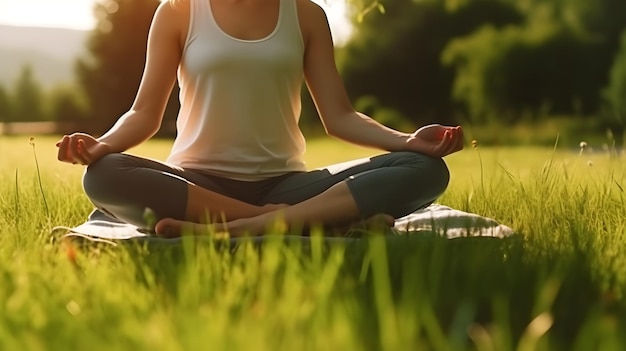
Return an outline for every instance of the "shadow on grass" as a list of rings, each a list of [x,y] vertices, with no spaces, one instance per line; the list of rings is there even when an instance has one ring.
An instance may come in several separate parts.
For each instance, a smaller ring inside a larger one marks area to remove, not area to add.
[[[592,333],[594,321],[613,320],[612,328],[622,331],[626,317],[624,302],[603,292],[602,283],[594,278],[592,254],[580,248],[561,255],[535,254],[521,235],[505,239],[485,238],[471,238],[445,239],[433,233],[421,232],[413,235],[364,237],[358,240],[323,243],[320,238],[309,240],[285,240],[278,238],[236,244],[187,238],[173,245],[169,242],[136,243],[125,246],[136,267],[138,281],[144,284],[155,284],[173,299],[179,298],[182,271],[194,274],[195,270],[205,270],[200,279],[222,279],[233,264],[258,265],[267,254],[281,257],[274,272],[276,285],[282,282],[290,265],[298,264],[304,267],[312,267],[313,256],[322,255],[319,270],[335,248],[340,247],[343,255],[339,274],[330,297],[339,301],[348,299],[357,306],[350,318],[366,349],[378,350],[383,345],[380,330],[385,320],[380,314],[380,292],[386,289],[390,292],[390,307],[396,314],[424,324],[414,337],[431,345],[442,345],[433,329],[445,337],[445,349],[473,349],[469,330],[477,325],[492,331],[496,329],[505,336],[503,343],[515,350],[534,318],[545,313],[550,315],[552,323],[547,334],[550,350],[569,350],[584,345],[597,346],[596,337],[603,332]],[[374,276],[375,267],[382,263],[388,273],[383,290]],[[276,287],[277,294],[290,293]],[[591,335],[585,340],[580,339],[585,333]]]
[[[471,326],[480,325],[488,329],[496,325],[507,337],[506,344],[514,350],[530,324],[540,314],[548,312],[554,322],[550,329],[550,350],[571,350],[581,340],[577,338],[592,318],[610,319],[615,322],[616,328],[623,328],[626,316],[624,303],[601,292],[601,283],[594,278],[592,257],[585,250],[573,250],[570,254],[558,256],[535,255],[527,247],[528,243],[520,235],[505,239],[483,238],[462,238],[450,240],[422,233],[418,235],[392,237],[385,240],[391,290],[394,302],[400,312],[416,315],[426,323],[431,312],[439,327],[448,340],[450,349],[465,349],[469,340],[467,335]],[[376,315],[376,288],[372,274],[368,274],[357,293],[364,309],[368,309],[372,316]],[[348,277],[362,272],[362,258],[367,259],[368,248],[362,248],[363,255],[355,255],[345,266]],[[360,318],[364,330],[376,330],[379,318]],[[377,335],[363,335],[373,339],[367,344],[380,345]],[[434,335],[424,335],[428,339],[433,339]]]

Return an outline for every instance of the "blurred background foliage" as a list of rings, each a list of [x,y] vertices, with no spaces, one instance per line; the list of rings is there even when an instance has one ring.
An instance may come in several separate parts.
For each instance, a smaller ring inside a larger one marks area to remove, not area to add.
[[[374,99],[379,110],[368,111],[375,117],[379,111],[395,110],[397,118],[418,125],[431,122],[460,123],[473,126],[477,134],[484,130],[483,138],[506,144],[506,137],[496,137],[506,127],[517,126],[523,135],[532,127],[553,131],[551,138],[543,138],[542,143],[554,142],[556,132],[575,139],[589,133],[605,139],[607,131],[620,143],[624,133],[626,94],[626,38],[626,0],[555,0],[551,1],[525,0],[380,0],[385,12],[372,11],[355,24],[355,36],[339,53],[339,62],[349,92],[357,107],[364,101],[368,107]],[[562,127],[554,131],[555,123]],[[508,141],[524,142],[519,138]]]
[[[337,63],[355,107],[388,125],[408,131],[426,123],[463,124],[472,136],[491,143],[553,143],[557,133],[564,139],[595,138],[623,143],[626,108],[626,0],[327,0],[349,2],[354,29],[351,39],[344,45],[337,48]],[[101,0],[93,11],[99,23],[90,34],[87,45],[87,54],[77,59],[75,66],[75,85],[58,87],[45,91],[36,83],[27,65],[13,86],[0,87],[0,118],[4,121],[82,121],[83,130],[97,134],[102,133],[131,105],[142,74],[148,27],[159,0]],[[313,104],[303,88],[304,108],[301,124],[306,133],[318,133],[322,130]],[[171,136],[178,107],[177,91],[173,91],[161,135]]]

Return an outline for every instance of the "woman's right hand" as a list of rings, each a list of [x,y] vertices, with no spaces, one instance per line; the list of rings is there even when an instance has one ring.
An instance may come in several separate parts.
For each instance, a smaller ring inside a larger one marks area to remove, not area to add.
[[[81,133],[72,133],[74,134],[64,136],[56,145],[58,148],[58,160],[64,162],[75,164],[88,165],[94,162],[105,155],[112,152],[111,148],[106,144],[99,141],[89,134]]]

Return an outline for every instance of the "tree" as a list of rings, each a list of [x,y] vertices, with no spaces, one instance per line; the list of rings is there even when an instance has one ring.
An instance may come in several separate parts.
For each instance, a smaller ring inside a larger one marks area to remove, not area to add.
[[[416,124],[423,124],[429,122],[454,123],[451,93],[455,70],[442,64],[441,55],[448,42],[453,38],[470,33],[484,23],[490,23],[496,27],[521,22],[521,16],[513,6],[504,2],[495,0],[476,1],[402,0],[383,0],[384,12],[372,11],[363,17],[355,13],[354,18],[356,31],[352,39],[340,54],[340,67],[350,96],[357,106],[360,98],[370,101],[374,97],[381,108],[397,110],[398,115],[410,119]]]
[[[6,122],[10,120],[10,116],[12,115],[11,107],[11,103],[9,95],[6,89],[2,86],[0,86],[0,122]]]
[[[94,132],[102,132],[113,124],[131,106],[137,91],[141,78],[145,61],[148,31],[154,14],[159,4],[159,0],[100,0],[95,7],[95,15],[98,20],[96,28],[92,31],[87,44],[89,56],[79,59],[76,66],[79,82],[87,98],[90,110],[90,116],[94,121],[95,128]]]
[[[467,36],[454,39],[444,52],[443,61],[455,68],[454,98],[462,103],[473,120],[498,119],[513,122],[525,116],[544,117],[548,115],[575,115],[592,116],[598,112],[601,103],[600,90],[607,84],[608,74],[607,68],[614,56],[617,48],[614,31],[626,24],[626,14],[609,15],[606,9],[613,9],[616,3],[611,0],[600,0],[596,2],[587,2],[575,0],[563,0],[554,2],[530,1],[519,7],[525,17],[524,23],[499,30],[487,26]],[[608,25],[600,25],[605,17]]]
[[[600,82],[594,75],[598,72],[584,67],[594,67],[593,49],[597,49],[597,42],[585,42],[571,33],[557,28],[546,29],[511,27],[499,32],[491,27],[486,27],[472,35],[452,42],[444,53],[444,61],[454,67],[457,73],[453,92],[456,100],[463,103],[473,121],[480,122],[490,119],[497,119],[504,122],[514,122],[524,114],[538,117],[548,113],[559,114],[582,113],[592,113],[597,107],[597,93]]]
[[[87,114],[87,108],[84,95],[83,97],[76,88],[71,86],[57,86],[50,94],[49,100],[50,102],[50,114],[52,119],[59,122],[74,122],[84,120]]]
[[[21,122],[32,121],[41,121],[45,119],[43,104],[43,95],[40,87],[37,83],[34,78],[32,67],[29,65],[24,65],[16,82],[13,97],[13,112],[10,116],[10,121],[17,121]]]

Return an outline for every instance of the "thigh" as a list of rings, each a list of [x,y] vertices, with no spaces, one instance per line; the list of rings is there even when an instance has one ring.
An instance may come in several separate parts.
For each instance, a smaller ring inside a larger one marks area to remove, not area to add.
[[[207,175],[198,170],[183,168],[152,159],[121,153],[119,154],[110,154],[87,168],[86,176],[90,173],[96,173],[101,174],[100,178],[128,177],[139,171],[148,171],[160,173],[170,176],[169,179],[175,180],[177,177],[180,182],[192,183],[201,187],[218,192],[222,192],[226,191],[220,181],[220,178]],[[163,190],[162,186],[166,186],[167,182],[151,188],[154,190]]]
[[[445,163],[442,159],[429,157],[421,154],[409,152],[393,152],[386,154],[331,166],[325,168],[291,176],[276,186],[267,196],[266,203],[282,203],[293,204],[298,203],[320,194],[337,183],[345,181],[348,185],[361,214],[366,217],[376,214],[383,213],[391,215],[397,218],[408,214],[431,203],[445,191],[449,180],[449,173]]]
[[[105,156],[88,166],[83,177],[83,189],[92,202],[101,210],[113,216],[126,222],[141,226],[145,225],[144,213],[146,208],[151,209],[160,218],[168,217],[183,219],[187,203],[188,185],[191,183],[220,193],[222,187],[218,181],[199,172],[170,165],[155,160],[119,153],[113,153]]]
[[[263,200],[264,203],[281,203],[294,204],[306,200],[323,192],[334,185],[357,175],[385,167],[390,167],[402,163],[402,153],[393,152],[371,157],[359,159],[332,165],[322,168],[292,175],[276,185],[270,192],[268,192]]]

